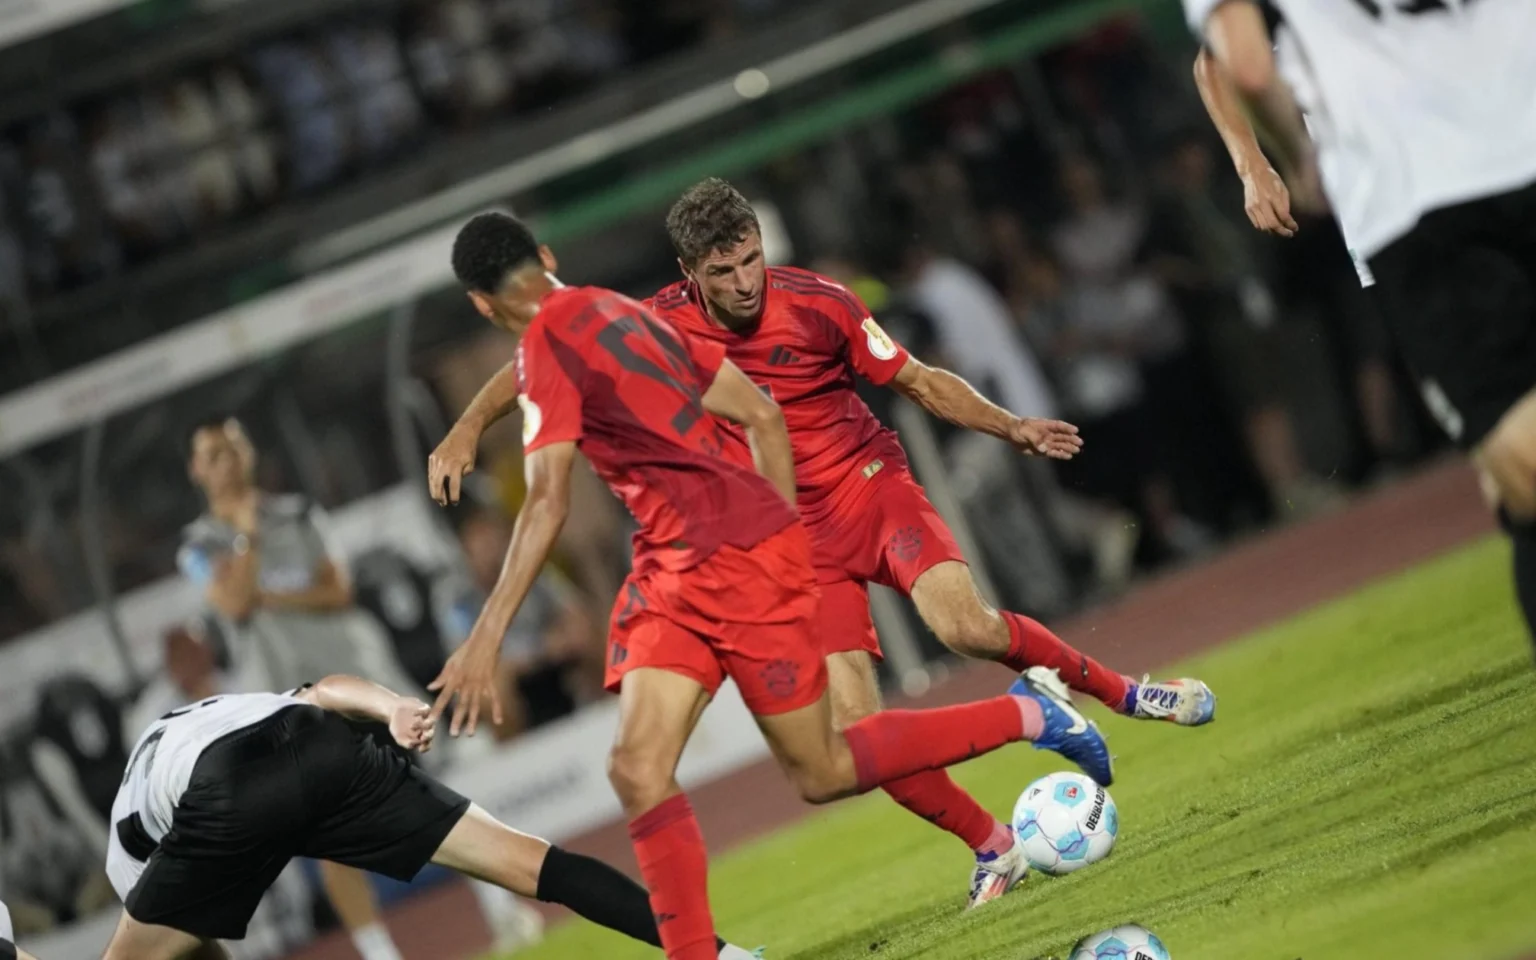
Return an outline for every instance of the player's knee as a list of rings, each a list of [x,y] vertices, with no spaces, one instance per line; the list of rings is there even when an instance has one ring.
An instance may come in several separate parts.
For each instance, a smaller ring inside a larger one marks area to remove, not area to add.
[[[627,811],[641,811],[649,809],[666,798],[671,789],[672,769],[665,759],[650,750],[617,745],[608,756],[608,774],[611,785]]]
[[[995,659],[1007,653],[1008,645],[1008,629],[997,613],[978,603],[955,610],[947,611],[929,623],[939,640],[951,650],[964,656],[979,659]]]
[[[803,800],[812,804],[826,804],[858,793],[858,778],[851,752],[847,747],[846,740],[839,734],[832,738],[831,749],[812,760],[791,761],[784,764],[785,772]]]

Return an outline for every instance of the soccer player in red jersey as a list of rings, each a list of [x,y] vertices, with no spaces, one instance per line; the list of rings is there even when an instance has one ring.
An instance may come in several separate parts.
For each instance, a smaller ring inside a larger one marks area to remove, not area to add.
[[[836,722],[844,726],[881,709],[874,668],[881,651],[869,612],[867,583],[878,582],[909,596],[939,639],[958,654],[1000,662],[1019,672],[1037,664],[1057,669],[1066,684],[1129,716],[1198,726],[1213,719],[1215,698],[1203,683],[1192,679],[1138,683],[1070,647],[1039,622],[1017,613],[996,611],[982,598],[955,540],[913,476],[897,435],[881,425],[854,391],[854,375],[891,388],[947,422],[1001,438],[1026,454],[1068,459],[1083,445],[1076,428],[1060,421],[1020,417],[990,402],[954,373],[919,362],[884,332],[855,293],[817,274],[801,269],[766,267],[756,215],[745,198],[724,180],[708,179],[689,189],[670,210],[666,224],[686,279],[657,293],[648,304],[686,335],[722,345],[731,360],[781,404],[795,454],[800,514],[810,533],[823,597],[817,631],[825,641]],[[1012,847],[1012,834],[939,770],[884,786],[900,804],[962,838],[978,856],[970,894],[973,906],[1002,894],[1023,876],[1022,858]]]
[[[707,899],[706,856],[697,822],[674,776],[678,759],[701,712],[726,676],[733,678],[783,769],[808,802],[829,802],[1026,739],[1071,759],[1102,784],[1112,780],[1109,753],[1097,730],[1072,707],[1066,688],[1050,669],[1032,669],[1009,695],[940,710],[880,712],[835,731],[822,641],[814,635],[819,598],[809,539],[794,513],[795,477],[789,438],[779,407],[727,360],[722,346],[704,338],[685,339],[639,303],[605,289],[564,287],[556,280],[554,256],[520,222],[501,214],[482,214],[462,228],[452,249],[454,270],[482,315],[521,338],[515,363],[523,421],[527,491],[502,573],[474,628],[431,688],[439,691],[434,717],[454,702],[450,733],[474,732],[484,702],[499,715],[494,679],[500,643],[555,541],[568,509],[570,471],[578,449],[637,519],[633,570],[616,602],[611,626],[608,682],[620,695],[619,727],[610,758],[610,779],[625,809],[665,951],[672,960],[715,960],[716,943]],[[751,455],[735,454],[715,416],[743,427]],[[458,491],[437,489],[444,501]]]

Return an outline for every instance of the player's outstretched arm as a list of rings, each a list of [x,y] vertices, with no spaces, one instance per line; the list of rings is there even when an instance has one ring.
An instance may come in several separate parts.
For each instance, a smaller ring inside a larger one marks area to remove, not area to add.
[[[1258,229],[1285,237],[1294,236],[1298,227],[1291,213],[1291,197],[1283,179],[1265,156],[1253,127],[1223,69],[1208,49],[1201,47],[1194,64],[1194,79],[1208,115],[1226,147],[1244,188],[1245,211],[1251,223]]]
[[[514,361],[506,365],[489,379],[476,395],[445,438],[429,457],[429,493],[440,505],[458,503],[463,477],[473,471],[479,442],[485,430],[507,414],[518,401],[518,378]]]
[[[895,390],[936,416],[956,425],[1003,439],[1023,453],[1068,460],[1081,449],[1083,443],[1076,427],[1062,421],[1016,416],[985,398],[961,377],[949,371],[925,364],[915,358],[910,358],[890,383]]]
[[[745,429],[757,470],[774,485],[792,506],[797,501],[792,450],[782,411],[776,403],[754,384],[741,370],[728,360],[724,360],[711,384],[702,397],[702,404],[709,412],[741,425]]]
[[[1216,70],[1207,80],[1230,80],[1230,88],[1251,113],[1259,127],[1265,131],[1282,169],[1290,175],[1292,191],[1298,193],[1297,202],[1321,208],[1325,202],[1322,197],[1315,150],[1292,92],[1277,72],[1272,42],[1261,11],[1252,0],[1228,0],[1213,8],[1202,27]],[[1213,85],[1210,92],[1219,93],[1219,88]],[[1208,92],[1202,86],[1202,98]]]
[[[431,712],[433,724],[456,698],[449,732],[455,737],[464,729],[471,736],[475,733],[483,703],[489,706],[492,720],[499,725],[504,721],[496,677],[500,648],[510,624],[531,589],[551,551],[568,514],[571,472],[577,451],[576,441],[563,441],[537,447],[525,455],[527,496],[518,516],[502,571],[470,634],[427,689],[439,693]]]
[[[297,698],[353,719],[375,721],[388,725],[395,740],[404,748],[425,751],[430,748],[434,730],[428,705],[414,698],[401,696],[381,686],[354,676],[337,674],[328,676],[296,694]]]

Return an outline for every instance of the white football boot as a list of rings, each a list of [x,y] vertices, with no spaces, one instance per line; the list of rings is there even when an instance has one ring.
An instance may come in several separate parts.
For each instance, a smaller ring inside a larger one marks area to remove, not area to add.
[[[1141,682],[1133,684],[1127,700],[1126,714],[1139,719],[1163,720],[1186,726],[1198,726],[1211,722],[1214,718],[1217,698],[1205,683],[1193,678],[1184,678],[1155,682],[1145,675]]]
[[[1016,840],[1012,847],[1004,853],[989,855],[977,854],[975,868],[971,882],[967,909],[973,909],[998,898],[1009,892],[1022,882],[1028,871],[1028,864],[1024,857],[1021,845]]]

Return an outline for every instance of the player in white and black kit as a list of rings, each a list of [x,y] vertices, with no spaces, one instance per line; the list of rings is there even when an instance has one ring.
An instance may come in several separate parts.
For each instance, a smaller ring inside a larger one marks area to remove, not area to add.
[[[1233,93],[1250,109],[1294,187],[1322,184],[1366,283],[1374,279],[1389,324],[1421,388],[1427,406],[1454,441],[1474,458],[1487,496],[1513,540],[1517,595],[1536,636],[1536,1],[1518,0],[1183,0],[1190,23],[1207,45],[1195,68],[1203,97],[1244,178],[1250,217],[1257,226],[1287,236],[1294,228],[1285,191],[1231,99]]]
[[[19,949],[14,942],[14,933],[9,911],[4,903],[0,901],[0,960],[36,960],[31,955]]]
[[[152,960],[225,956],[217,941],[241,939],[262,896],[294,856],[330,860],[407,881],[430,861],[499,885],[515,893],[563,904],[584,917],[653,945],[660,944],[646,891],[610,867],[511,830],[410,763],[404,751],[429,749],[433,734],[427,705],[354,677],[334,676],[287,694],[250,693],[213,697],[171,713],[152,724],[137,743],[113,807],[107,873],[126,908],[103,960]],[[353,720],[384,723],[401,749],[387,748]],[[744,960],[752,955],[721,941],[722,960]]]

